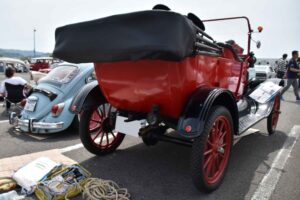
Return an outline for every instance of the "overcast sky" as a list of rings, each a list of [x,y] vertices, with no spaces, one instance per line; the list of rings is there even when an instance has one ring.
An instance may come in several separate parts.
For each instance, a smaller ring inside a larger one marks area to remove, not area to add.
[[[293,49],[300,50],[300,0],[234,0],[161,0],[160,1],[154,0],[0,0],[0,48],[31,50],[33,49],[33,29],[36,28],[36,51],[52,52],[55,43],[54,34],[55,28],[66,24],[95,19],[110,15],[135,11],[151,9],[155,4],[160,3],[166,4],[173,10],[180,13],[185,14],[192,12],[204,20],[205,19],[238,16],[246,16],[250,19],[253,30],[260,25],[264,26],[264,31],[260,34],[254,34],[253,39],[262,41],[262,45],[261,49],[257,50],[252,42],[252,50],[256,53],[257,57],[279,57],[286,52],[290,54]],[[246,24],[242,21],[234,22],[218,24],[217,26],[207,25],[207,32],[218,41],[223,41],[229,39],[234,39],[244,44],[247,38],[246,31]]]

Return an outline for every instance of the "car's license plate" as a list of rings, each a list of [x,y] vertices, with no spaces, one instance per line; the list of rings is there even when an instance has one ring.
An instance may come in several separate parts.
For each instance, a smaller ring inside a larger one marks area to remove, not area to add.
[[[27,101],[25,105],[24,109],[28,111],[34,111],[35,107],[37,102],[35,101]]]

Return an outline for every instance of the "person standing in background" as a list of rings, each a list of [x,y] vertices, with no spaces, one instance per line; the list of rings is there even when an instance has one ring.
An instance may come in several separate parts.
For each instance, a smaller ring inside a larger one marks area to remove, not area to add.
[[[298,90],[300,90],[300,73],[298,73]],[[300,56],[297,60],[298,66],[300,66]]]
[[[288,61],[287,60],[287,54],[283,54],[281,59],[280,59],[277,61],[276,62],[275,70],[277,74],[277,78],[283,79],[285,75],[286,74]]]
[[[294,93],[296,97],[296,101],[300,101],[299,93],[298,88],[298,82],[297,77],[298,79],[298,73],[300,73],[300,70],[299,65],[297,62],[299,55],[298,51],[293,51],[292,53],[292,57],[288,63],[287,74],[287,84],[283,89],[281,92],[281,99],[284,100],[283,95],[290,87],[292,84],[294,91]]]

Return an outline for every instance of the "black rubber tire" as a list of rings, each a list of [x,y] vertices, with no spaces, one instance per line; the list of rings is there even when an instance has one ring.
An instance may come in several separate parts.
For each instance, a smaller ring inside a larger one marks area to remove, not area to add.
[[[275,129],[273,129],[272,124],[272,117],[274,110],[275,104],[274,104],[271,112],[267,119],[267,130],[269,135],[271,135],[275,133],[276,131],[276,126]],[[278,95],[274,98],[277,98],[277,100],[279,103],[279,111],[280,109],[280,96]],[[277,127],[278,120],[277,118],[277,122],[276,125]],[[279,119],[279,116],[278,117]]]
[[[117,149],[122,142],[125,136],[125,134],[119,133],[117,133],[121,135],[117,137],[117,141],[111,146],[108,148],[104,149],[98,148],[98,147],[94,145],[93,141],[91,141],[88,130],[89,128],[89,120],[95,108],[93,109],[84,110],[80,118],[79,129],[79,134],[81,141],[86,149],[90,152],[96,155],[102,156],[113,152]],[[102,105],[101,103],[99,106]]]
[[[233,141],[233,133],[234,131],[232,118],[230,112],[225,107],[221,106],[214,106],[211,110],[208,118],[205,124],[204,129],[201,135],[194,140],[192,148],[191,159],[191,169],[192,179],[196,188],[202,192],[208,193],[213,191],[217,189],[221,184],[227,171],[228,165],[230,162],[231,153]],[[214,123],[218,116],[225,116],[228,120],[230,124],[231,132],[231,140],[229,153],[229,157],[223,173],[219,179],[215,184],[211,185],[207,183],[204,177],[203,166],[205,146],[208,138],[208,135]]]

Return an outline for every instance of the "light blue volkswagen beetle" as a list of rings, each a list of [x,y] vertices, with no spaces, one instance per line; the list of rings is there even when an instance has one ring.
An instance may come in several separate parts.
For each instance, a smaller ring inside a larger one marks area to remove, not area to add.
[[[71,112],[71,102],[75,96],[84,85],[92,81],[95,81],[95,77],[93,64],[78,64],[62,63],[39,81],[38,85],[34,88],[32,94],[28,97],[24,108],[18,117],[16,113],[11,113],[10,118],[10,123],[18,126],[21,131],[33,133],[42,133],[40,134],[60,132],[71,126],[78,127],[78,118],[75,114]]]

